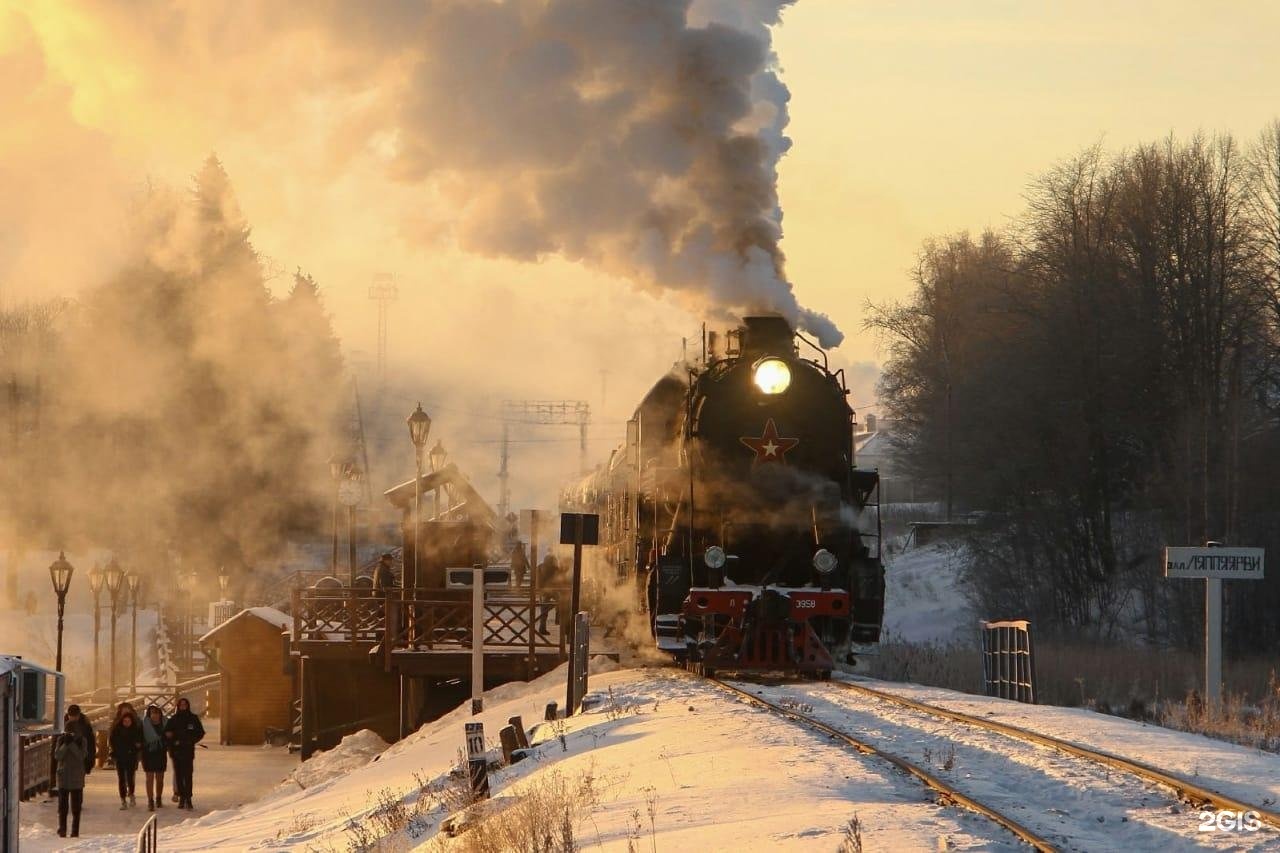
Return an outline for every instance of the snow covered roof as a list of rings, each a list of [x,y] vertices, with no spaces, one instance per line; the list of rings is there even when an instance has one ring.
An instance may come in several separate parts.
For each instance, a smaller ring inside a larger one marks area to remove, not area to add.
[[[271,607],[259,606],[244,609],[226,621],[215,627],[199,638],[198,642],[204,643],[236,621],[247,615],[252,616],[273,625],[282,630],[291,629],[293,621],[291,616],[281,611]]]

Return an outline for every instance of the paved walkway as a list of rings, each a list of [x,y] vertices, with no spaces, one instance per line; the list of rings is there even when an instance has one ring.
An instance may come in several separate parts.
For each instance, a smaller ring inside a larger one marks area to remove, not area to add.
[[[162,839],[167,830],[186,819],[237,806],[261,797],[299,765],[298,756],[282,748],[219,745],[219,720],[205,719],[207,749],[197,749],[193,782],[193,811],[179,810],[172,800],[172,766],[165,777],[166,795],[163,808],[158,811]],[[146,806],[145,777],[140,768],[136,784],[137,807],[120,811],[115,769],[95,768],[87,780],[81,824],[81,839],[138,832],[150,815]],[[21,848],[24,853],[60,850],[71,841],[57,837],[57,801],[42,795],[19,806],[22,828]]]

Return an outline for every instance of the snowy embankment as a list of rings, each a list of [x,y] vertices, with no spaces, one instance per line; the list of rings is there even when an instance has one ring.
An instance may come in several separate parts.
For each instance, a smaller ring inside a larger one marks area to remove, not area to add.
[[[310,762],[259,802],[162,828],[160,843],[164,850],[342,850],[381,842],[383,850],[469,850],[481,839],[501,850],[518,846],[519,832],[550,830],[559,838],[567,821],[580,849],[738,850],[749,849],[834,850],[856,814],[866,850],[1022,849],[1007,833],[976,814],[935,804],[919,784],[875,759],[861,756],[677,670],[643,669],[596,673],[590,682],[596,705],[565,722],[536,723],[532,758],[492,772],[491,815],[469,832],[452,839],[440,832],[443,820],[459,811],[464,782],[452,773],[464,747],[463,723],[473,719],[463,707],[388,749],[366,732]],[[1280,759],[1244,748],[1079,710],[1037,707],[925,688],[876,682],[876,686],[1040,730],[1193,776],[1255,803],[1280,797]],[[481,720],[491,744],[510,716],[519,714],[532,726],[548,701],[563,701],[563,668],[530,684],[511,684],[488,692]],[[1094,840],[1107,835],[1082,795],[1054,805],[1052,821],[1063,839],[1087,824]],[[1171,843],[1195,844],[1199,819],[1194,809],[1170,810],[1162,828]],[[1000,774],[1001,756],[987,754],[981,767],[975,746],[957,746],[956,774]],[[95,839],[77,849],[131,851],[132,838]],[[1107,821],[1137,820],[1141,805],[1107,804]],[[946,736],[947,724],[919,721],[920,743]],[[1062,785],[1051,777],[1060,762],[1055,752],[1044,751],[1045,786]],[[826,712],[840,725],[840,707],[829,703]],[[1148,791],[1146,809],[1165,795]],[[1246,846],[1263,840],[1256,834],[1239,838]],[[861,735],[875,735],[863,718]]]
[[[827,739],[742,702],[711,685],[672,670],[626,670],[593,675],[591,687],[601,704],[564,722],[536,725],[534,757],[491,773],[495,810],[531,795],[549,809],[540,819],[560,837],[565,805],[554,792],[571,791],[570,823],[582,849],[627,850],[629,844],[662,850],[835,849],[850,818],[858,814],[869,849],[1017,849],[1011,838],[982,818],[931,803],[917,784],[875,761],[832,746]],[[384,751],[363,766],[302,789],[286,783],[259,802],[162,829],[160,843],[165,851],[346,849],[356,841],[382,840],[385,849],[466,849],[473,832],[495,831],[485,826],[452,840],[440,834],[440,824],[455,809],[459,784],[449,777],[464,745],[463,724],[473,718],[461,708]],[[510,716],[520,713],[528,724],[538,720],[547,701],[563,701],[564,669],[529,684],[506,685],[486,694],[485,733],[492,741]],[[94,839],[91,849],[130,850],[131,839]],[[413,815],[400,826],[396,814]],[[329,760],[346,767],[346,758]],[[485,824],[502,822],[502,813]]]
[[[965,557],[963,548],[953,543],[939,542],[926,546],[914,547],[898,552],[886,560],[886,597],[884,627],[886,639],[910,643],[945,643],[974,636],[977,616],[962,591],[961,578]]]

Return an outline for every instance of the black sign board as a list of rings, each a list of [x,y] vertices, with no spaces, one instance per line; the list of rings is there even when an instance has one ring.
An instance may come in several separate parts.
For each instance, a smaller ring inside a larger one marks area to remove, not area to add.
[[[569,545],[577,544],[588,545],[599,545],[599,518],[598,514],[572,513],[561,513],[560,544]],[[577,527],[578,519],[581,519],[582,540],[577,540]]]

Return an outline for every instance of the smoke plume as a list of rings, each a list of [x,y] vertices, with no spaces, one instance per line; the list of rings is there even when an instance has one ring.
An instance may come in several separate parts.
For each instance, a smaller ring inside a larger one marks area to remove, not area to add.
[[[833,347],[842,336],[829,319],[800,306],[785,276],[776,166],[791,142],[786,136],[788,91],[779,79],[767,29],[790,1],[691,4],[690,0],[525,0],[505,3],[437,3],[425,8],[411,49],[395,123],[394,172],[403,181],[435,181],[461,212],[456,233],[463,247],[479,253],[532,260],[555,253],[652,288],[671,290],[721,314],[777,310]]]

